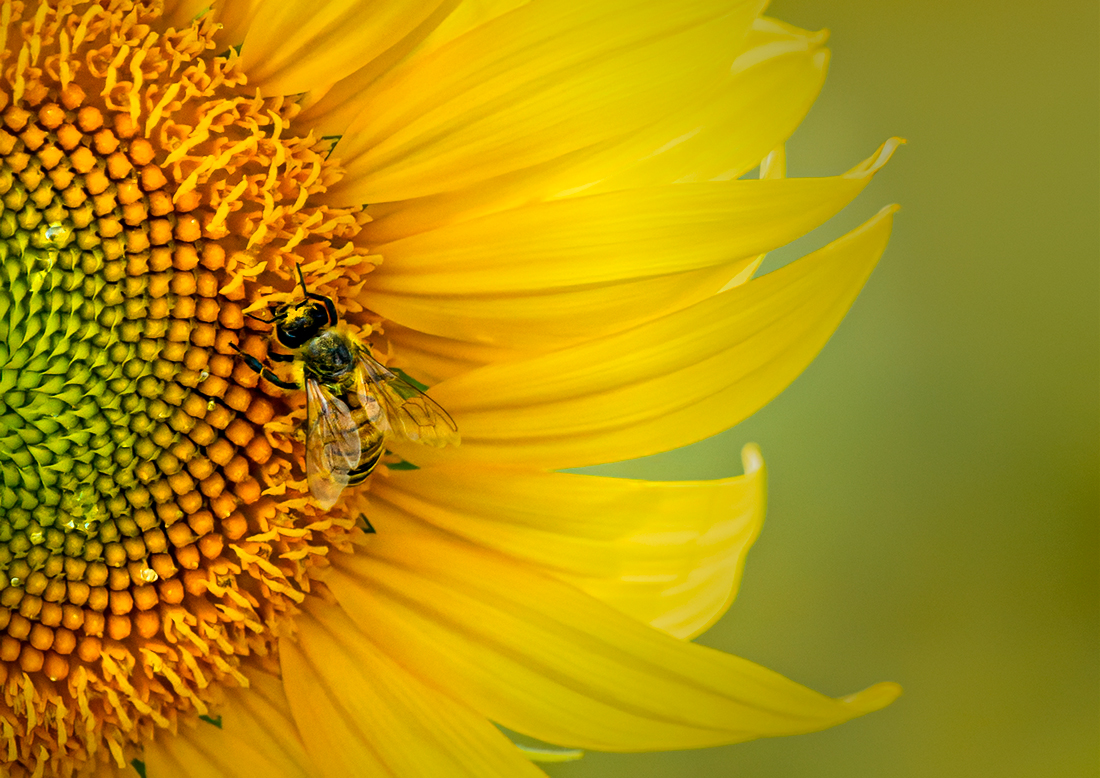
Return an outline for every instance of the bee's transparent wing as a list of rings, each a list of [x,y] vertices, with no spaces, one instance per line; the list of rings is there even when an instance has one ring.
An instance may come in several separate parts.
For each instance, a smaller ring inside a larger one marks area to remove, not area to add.
[[[457,425],[446,410],[420,390],[376,361],[363,349],[360,354],[359,368],[356,374],[359,399],[369,416],[376,413],[377,417],[371,419],[380,429],[398,439],[434,446],[457,445],[460,441]]]
[[[323,509],[327,510],[333,506],[348,482],[350,472],[359,464],[361,453],[360,437],[348,406],[313,378],[306,378],[307,407],[306,470],[311,493]]]

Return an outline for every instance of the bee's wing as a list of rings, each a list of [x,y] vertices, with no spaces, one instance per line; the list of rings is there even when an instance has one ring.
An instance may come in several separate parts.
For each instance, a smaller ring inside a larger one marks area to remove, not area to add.
[[[359,464],[361,453],[360,437],[348,406],[313,378],[306,378],[307,409],[306,462],[307,477],[311,492],[323,509],[327,510],[333,506],[348,482],[350,472]]]
[[[373,359],[365,349],[361,349],[359,365],[356,373],[358,398],[369,415],[377,413],[377,418],[371,419],[379,428],[399,439],[434,446],[441,446],[459,443],[458,428],[451,416],[437,403],[417,388]]]

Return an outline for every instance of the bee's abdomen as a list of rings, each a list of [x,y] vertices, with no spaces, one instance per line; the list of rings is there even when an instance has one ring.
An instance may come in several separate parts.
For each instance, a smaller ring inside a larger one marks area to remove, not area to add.
[[[345,394],[353,423],[357,428],[361,444],[361,452],[358,465],[349,472],[348,486],[354,486],[362,483],[378,465],[385,452],[385,435],[374,422],[381,416],[381,410],[374,398],[369,396],[365,398],[353,391]],[[365,399],[367,406],[362,405]]]
[[[383,433],[372,420],[378,418],[379,411],[377,407],[364,408],[361,404],[362,397],[351,394],[347,398],[353,421],[358,431],[361,444],[361,453],[358,465],[350,471],[348,484],[352,486],[362,483],[377,466],[385,452],[385,438]]]
[[[384,436],[371,425],[360,429],[362,448],[359,464],[349,473],[348,484],[354,486],[362,483],[377,466],[385,452],[385,445]]]

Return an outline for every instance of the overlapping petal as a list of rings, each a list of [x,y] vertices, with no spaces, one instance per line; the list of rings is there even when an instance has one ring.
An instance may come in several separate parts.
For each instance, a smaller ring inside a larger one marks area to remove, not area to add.
[[[763,32],[755,29],[757,42],[735,60],[730,76],[717,96],[678,115],[668,117],[650,133],[670,140],[584,190],[593,193],[663,182],[679,182],[735,179],[751,169],[771,149],[784,142],[801,122],[816,98],[824,82],[829,62],[829,52],[821,47],[825,40],[823,33],[772,31],[770,23]]]
[[[570,287],[649,277],[712,266],[724,261],[748,257],[788,243],[827,220],[859,194],[892,155],[901,141],[892,138],[852,170],[836,177],[725,181],[648,187],[535,204],[374,247],[385,261],[368,279],[372,302],[379,293],[421,294],[434,297],[484,292],[486,296]]]
[[[529,341],[544,346],[540,349],[505,347],[428,334],[390,322],[385,327],[385,339],[397,349],[392,364],[429,385],[491,363],[520,359],[544,349],[549,336],[557,336],[562,343],[572,340],[585,340],[597,336],[607,321],[599,321],[590,328],[578,327],[573,319],[581,319],[575,306],[567,309],[553,308],[560,316],[541,331],[542,339]],[[647,300],[654,287],[663,286],[672,300],[662,300],[656,313],[643,313],[640,318],[646,320],[687,307],[702,297],[745,283],[753,276],[764,255],[760,255],[749,262],[739,260],[712,268],[688,272],[671,277],[659,277],[620,285],[622,294],[635,302],[640,298],[630,293],[634,290]],[[539,303],[551,306],[577,302],[574,294],[568,292],[560,296],[550,293],[540,298]],[[607,319],[614,320],[618,310],[627,313],[629,306],[605,299],[603,311]],[[637,304],[632,314],[638,318]]]
[[[522,733],[563,745],[614,751],[692,748],[820,729],[880,708],[897,697],[897,686],[884,683],[840,700],[828,698],[748,661],[671,637],[648,627],[568,585],[496,553],[429,528],[405,525],[371,537],[365,549],[353,556],[339,555],[328,584],[351,618],[405,668],[494,721]]]
[[[321,136],[339,136],[345,133],[362,109],[361,103],[368,87],[376,80],[412,54],[422,58],[474,28],[528,2],[528,0],[482,0],[478,2],[447,2],[441,5],[416,28],[382,54],[368,61],[364,61],[358,70],[325,89],[315,90],[307,96],[304,109],[298,118],[303,126],[310,127]]]
[[[656,482],[498,468],[441,467],[415,471],[393,472],[373,480],[369,500],[371,520],[381,533],[402,522],[422,521],[559,578],[619,610],[677,637],[690,638],[702,632],[723,614],[735,596],[746,554],[758,533],[765,514],[766,476],[758,448],[748,445],[743,454],[745,476],[698,482]]]
[[[297,622],[297,637],[281,639],[279,652],[288,699],[309,753],[321,778],[348,778],[354,776],[392,776],[396,778],[460,778],[537,778],[543,776],[501,732],[479,715],[424,683],[400,665],[400,657],[387,657],[374,646],[374,628],[362,631],[336,606],[312,597]]]
[[[263,0],[252,13],[241,51],[241,66],[248,75],[250,84],[259,87],[269,94],[295,94],[327,85],[346,77],[399,42],[446,2],[451,9],[456,2],[445,0],[424,0],[414,3],[403,0],[332,0],[322,3],[298,3],[281,0]]]
[[[269,778],[315,778],[316,774],[302,744],[290,713],[280,680],[260,670],[248,670],[249,688],[228,690],[220,710],[221,722],[220,727],[201,721],[196,728],[183,728],[174,736],[163,733],[145,745],[144,761],[147,775],[153,778],[254,778],[257,774]]]
[[[345,201],[379,203],[453,190],[511,171],[533,166],[627,133],[713,90],[722,75],[721,64],[745,33],[759,9],[760,0],[692,0],[671,5],[663,2],[543,2],[535,0],[476,28],[425,57],[411,59],[371,85],[359,99],[361,110],[336,149],[349,175],[331,191]],[[622,14],[629,8],[631,24],[622,24]]]
[[[211,6],[208,0],[167,0],[164,4],[163,17],[166,23],[174,27],[184,27],[205,9]]]
[[[529,290],[512,294],[487,292],[464,295],[427,295],[378,292],[372,296],[378,310],[387,313],[391,321],[407,325],[411,329],[476,344],[526,352],[545,351],[620,331],[689,306],[718,292],[752,263],[754,257],[746,257],[710,267],[621,282],[584,285],[563,289]]]
[[[761,157],[788,137],[810,106],[824,79],[827,55],[818,47],[824,36],[786,27],[775,33],[776,22],[757,19],[749,37],[755,44],[739,54],[735,46],[715,66],[712,89],[700,90],[700,84],[688,81],[667,87],[672,91],[663,101],[678,101],[678,108],[652,115],[649,94],[639,94],[640,107],[626,114],[615,132],[598,144],[553,158],[542,164],[515,170],[466,188],[396,202],[372,205],[371,212],[375,220],[366,230],[375,242],[382,243],[459,221],[532,202],[579,193],[670,183],[686,177],[705,181],[705,171],[736,171],[737,175],[755,166]]]
[[[631,458],[682,446],[726,429],[759,409],[793,381],[823,346],[855,298],[885,246],[892,221],[893,207],[885,209],[858,229],[805,258],[676,313],[627,331],[528,359],[491,365],[456,377],[433,388],[432,396],[450,410],[463,432],[463,444],[455,450],[397,446],[403,457],[416,463],[447,462],[524,464],[557,469]]]
[[[377,247],[386,260],[365,282],[373,310],[394,322],[428,333],[497,346],[547,349],[621,330],[687,306],[714,294],[760,253],[788,243],[827,220],[853,199],[889,159],[899,141],[888,141],[867,160],[840,177],[725,181],[648,187],[535,204],[424,233]]]
[[[527,351],[475,343],[431,335],[393,323],[386,323],[384,341],[395,353],[389,364],[401,369],[423,383],[431,385],[458,374],[469,371],[493,362],[508,361],[530,355]]]

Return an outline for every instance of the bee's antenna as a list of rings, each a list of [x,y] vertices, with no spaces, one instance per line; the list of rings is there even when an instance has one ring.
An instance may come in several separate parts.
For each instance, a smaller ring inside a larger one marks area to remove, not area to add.
[[[303,290],[303,294],[308,297],[308,291],[300,263],[296,263],[296,267],[299,277],[301,285]]]
[[[332,300],[326,296],[315,293],[310,293],[307,288],[300,262],[296,266],[303,292],[303,296],[308,300],[318,301],[324,305],[329,321],[329,325],[335,325],[339,320],[338,313]]]

